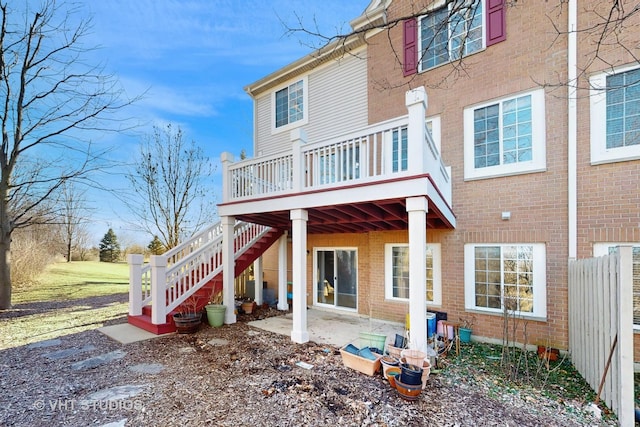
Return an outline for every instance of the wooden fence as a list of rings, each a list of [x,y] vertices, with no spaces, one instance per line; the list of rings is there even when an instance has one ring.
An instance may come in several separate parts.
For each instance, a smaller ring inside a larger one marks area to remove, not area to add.
[[[569,261],[569,344],[573,364],[594,390],[598,390],[610,353],[612,354],[611,361],[600,397],[617,415],[621,426],[634,426],[633,307],[632,262],[632,246],[620,246],[615,253],[601,257]]]

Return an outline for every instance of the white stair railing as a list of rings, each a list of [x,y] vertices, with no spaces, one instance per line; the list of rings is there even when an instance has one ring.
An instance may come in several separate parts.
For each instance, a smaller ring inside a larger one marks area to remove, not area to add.
[[[144,305],[152,304],[152,324],[165,324],[167,314],[176,308],[222,271],[222,230],[221,223],[217,223],[162,255],[152,256],[149,264],[143,265],[141,255],[133,255],[129,256],[130,272],[130,315],[140,315]],[[268,232],[270,227],[237,221],[234,228],[234,259],[238,258]]]

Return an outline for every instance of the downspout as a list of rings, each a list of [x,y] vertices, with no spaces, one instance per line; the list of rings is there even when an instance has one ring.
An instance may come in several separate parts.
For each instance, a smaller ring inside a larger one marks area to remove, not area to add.
[[[568,68],[568,255],[569,259],[573,259],[577,258],[577,83],[577,0],[569,0],[568,5],[568,50],[567,54]]]

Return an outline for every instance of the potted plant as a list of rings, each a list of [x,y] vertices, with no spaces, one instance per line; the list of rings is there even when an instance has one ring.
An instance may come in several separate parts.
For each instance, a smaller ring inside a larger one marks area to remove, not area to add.
[[[218,293],[213,293],[208,304],[205,307],[207,315],[207,320],[210,326],[215,327],[219,327],[223,325],[226,312],[226,306],[222,305],[222,291],[216,292]]]
[[[177,332],[183,334],[194,333],[199,329],[201,322],[202,312],[197,309],[199,297],[192,295],[183,302],[179,307],[178,312],[173,315],[174,324],[175,324]]]
[[[460,341],[464,343],[469,343],[471,340],[472,328],[476,318],[472,316],[464,318],[460,318],[459,337]]]

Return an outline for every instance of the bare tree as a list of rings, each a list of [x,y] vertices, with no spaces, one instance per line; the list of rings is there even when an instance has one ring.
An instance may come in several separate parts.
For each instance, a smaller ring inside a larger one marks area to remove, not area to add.
[[[112,76],[106,75],[101,67],[89,65],[85,56],[89,51],[83,41],[90,27],[90,21],[79,17],[80,10],[52,0],[37,2],[11,2],[0,0],[0,114],[2,138],[0,149],[0,309],[9,308],[11,304],[11,279],[10,266],[11,236],[15,229],[44,221],[51,221],[54,216],[49,213],[56,207],[49,201],[66,181],[88,179],[89,174],[102,167],[105,151],[96,151],[89,141],[89,134],[115,130],[116,125],[124,126],[114,115],[132,101],[122,101],[121,92]]]
[[[194,141],[187,143],[180,128],[176,130],[169,124],[164,129],[154,125],[152,134],[147,136],[140,146],[140,156],[133,171],[128,176],[134,190],[141,199],[128,204],[134,215],[140,219],[147,232],[152,236],[158,235],[166,249],[173,248],[186,236],[191,234],[213,220],[215,208],[212,190],[207,188],[206,181],[213,173],[213,168],[201,149]]]
[[[88,233],[87,228],[88,221],[85,194],[87,190],[79,190],[71,183],[66,183],[62,185],[61,192],[60,222],[61,226],[62,240],[64,244],[67,262],[71,262],[73,252],[77,251],[81,244],[85,243],[85,237]]]

